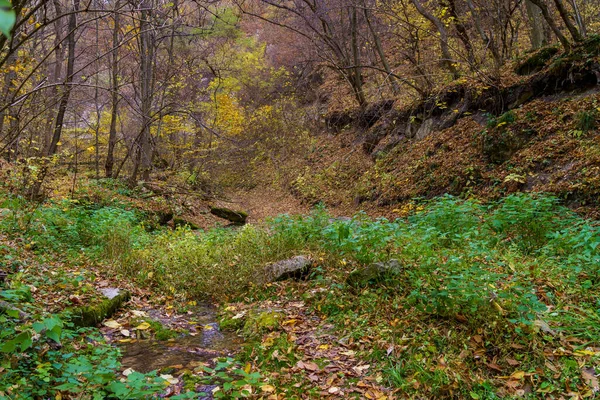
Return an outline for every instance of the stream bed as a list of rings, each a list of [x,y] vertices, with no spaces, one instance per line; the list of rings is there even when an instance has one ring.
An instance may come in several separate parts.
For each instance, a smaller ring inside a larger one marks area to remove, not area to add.
[[[242,338],[232,332],[221,332],[218,325],[215,308],[207,304],[194,307],[188,314],[169,316],[158,310],[148,310],[144,311],[151,319],[159,322],[164,326],[171,329],[178,328],[187,330],[190,334],[182,334],[167,340],[159,340],[154,338],[142,339],[136,339],[118,344],[123,356],[121,361],[124,369],[130,368],[136,371],[144,373],[171,367],[179,369],[184,368],[194,369],[200,363],[206,363],[217,357],[225,357],[234,355],[239,349],[243,343]]]

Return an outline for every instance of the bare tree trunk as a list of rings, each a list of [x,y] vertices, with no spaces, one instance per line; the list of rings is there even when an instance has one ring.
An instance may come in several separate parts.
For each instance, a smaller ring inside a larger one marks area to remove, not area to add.
[[[427,10],[420,2],[420,0],[412,0],[413,5],[415,6],[420,14],[435,25],[440,35],[440,45],[443,59],[442,64],[451,74],[454,79],[458,79],[460,76],[453,62],[448,43],[448,33],[443,22]]]
[[[58,143],[60,140],[62,132],[66,110],[69,100],[72,87],[74,67],[75,57],[75,31],[77,27],[77,13],[79,9],[80,0],[74,0],[73,5],[73,12],[70,14],[68,28],[69,32],[67,40],[68,44],[68,54],[66,75],[64,83],[64,91],[61,98],[51,141],[43,154],[46,156],[50,156],[56,153]]]
[[[372,25],[369,11],[365,3],[363,1],[365,19],[374,41],[376,49],[382,64],[387,74],[386,79],[389,79],[393,94],[399,94],[400,90],[398,83],[391,69],[384,50],[379,36],[377,32]]]
[[[119,87],[118,78],[118,59],[119,55],[118,50],[119,42],[120,20],[119,12],[120,0],[116,0],[113,17],[114,19],[114,26],[112,40],[111,69],[111,118],[109,132],[107,155],[105,166],[105,176],[109,178],[113,177],[114,158],[114,154],[117,138],[116,126],[118,115],[118,105],[119,101],[118,94]]]
[[[63,18],[58,17],[63,14],[62,6],[59,0],[54,0],[53,3],[57,19],[54,23],[55,32],[54,45],[54,54],[55,60],[54,67],[51,71],[51,75],[50,82],[56,84],[50,90],[50,97],[51,101],[59,96],[59,83],[62,79],[62,68],[65,55],[65,46],[60,45],[63,39],[64,23]],[[49,147],[52,139],[53,127],[53,123],[55,120],[55,115],[52,108],[51,108],[46,121],[46,127],[43,145],[45,149]]]
[[[565,51],[569,52],[571,49],[571,44],[568,39],[564,36],[556,24],[556,23],[547,6],[543,0],[529,0],[534,4],[540,8],[543,16],[550,27],[561,43],[565,50]]]
[[[499,78],[499,72],[504,62],[504,60],[501,54],[493,37],[489,36],[485,31],[482,26],[480,20],[480,15],[475,8],[474,3],[470,0],[466,0],[467,5],[471,13],[474,24],[482,40],[484,45],[490,52],[492,56],[494,63],[494,75]]]
[[[353,66],[353,75],[355,95],[360,106],[363,107],[366,103],[366,101],[363,89],[363,81],[360,57],[360,50],[358,42],[358,34],[357,11],[356,6],[352,6],[350,11],[351,15],[350,18],[352,42]]]
[[[525,0],[525,5],[530,26],[531,30],[530,36],[531,44],[533,49],[538,49],[546,45],[545,41],[544,28],[544,21],[541,9],[529,0]]]
[[[456,4],[455,0],[441,0],[440,3],[443,7],[447,7],[449,14],[452,19],[452,23],[455,27],[457,35],[464,47],[467,52],[467,58],[470,64],[471,69],[474,69],[476,61],[473,48],[466,28],[459,16],[456,9]]]
[[[584,37],[587,36],[587,28],[584,20],[576,0],[570,0],[571,5],[574,11],[574,16],[580,32]]]
[[[132,182],[136,182],[139,171],[142,180],[149,180],[152,167],[153,148],[151,134],[151,128],[152,118],[151,114],[152,102],[153,63],[154,59],[153,48],[154,45],[151,30],[152,0],[143,0],[142,5],[140,23],[140,87],[141,105],[142,125],[138,142],[136,158],[133,173],[131,178]]]
[[[18,126],[15,131],[15,122],[19,125],[17,120],[18,116],[14,111],[14,107],[10,107],[6,110],[0,112],[0,137],[6,137],[7,141],[5,148],[7,150],[6,155],[7,161],[15,160],[17,157],[19,137]],[[16,75],[15,68],[9,68],[4,77],[4,87],[3,100],[8,106],[14,90],[16,89],[15,82]],[[17,52],[12,52],[8,57],[5,65],[13,66],[17,58]],[[7,114],[10,121],[7,134],[3,135],[4,127],[4,121]],[[12,39],[8,50],[12,47]]]

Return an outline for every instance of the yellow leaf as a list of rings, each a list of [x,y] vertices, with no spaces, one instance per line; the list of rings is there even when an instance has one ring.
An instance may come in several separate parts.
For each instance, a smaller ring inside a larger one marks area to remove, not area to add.
[[[328,350],[330,347],[330,345],[326,344],[325,344],[318,346],[318,349],[321,350]]]
[[[108,321],[103,322],[103,325],[110,328],[115,329],[119,329],[123,326],[121,324],[116,321],[112,320],[108,320]]]
[[[514,373],[510,375],[510,378],[515,380],[519,380],[523,378],[525,376],[525,372],[523,371],[515,371]]]
[[[251,364],[249,363],[247,363],[244,368],[244,370],[248,375],[251,371]]]
[[[147,322],[142,322],[141,324],[134,328],[134,329],[139,330],[146,330],[150,328],[150,324]]]
[[[261,391],[267,393],[271,393],[275,391],[275,387],[274,387],[271,385],[266,384],[261,386]]]
[[[596,352],[588,350],[577,350],[572,354],[575,356],[594,356],[600,354],[599,352]]]

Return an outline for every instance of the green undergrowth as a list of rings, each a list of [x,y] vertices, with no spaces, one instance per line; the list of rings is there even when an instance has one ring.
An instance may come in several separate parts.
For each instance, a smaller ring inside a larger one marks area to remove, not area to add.
[[[323,209],[303,217],[278,217],[268,225],[272,236],[284,243],[294,243],[321,253],[323,260],[316,279],[296,289],[292,297],[303,297],[314,311],[334,323],[341,340],[358,345],[364,357],[376,365],[385,384],[398,389],[408,397],[504,398],[522,396],[533,398],[575,393],[583,397],[593,395],[596,387],[588,372],[600,368],[600,302],[597,296],[600,283],[600,224],[583,219],[560,205],[558,200],[547,196],[513,195],[494,203],[483,203],[446,196],[414,207],[423,209],[404,220],[371,220],[361,213],[350,220],[331,220]],[[357,290],[345,283],[349,273],[373,262],[395,259],[399,266],[389,277]],[[272,356],[252,350],[255,361],[268,370],[273,363]],[[251,300],[262,300],[266,294],[257,290]]]
[[[64,274],[58,273],[60,266],[48,265],[46,277],[36,273],[35,269],[41,269],[44,265],[23,255],[23,249],[0,245],[0,269],[11,274],[0,285],[0,399],[62,398],[101,399],[147,398],[164,391],[165,381],[155,373],[149,374],[133,373],[126,377],[121,376],[120,352],[108,344],[97,329],[76,327],[71,323],[68,312],[53,311],[37,295],[56,303],[67,300],[69,292],[76,287],[83,296],[87,287],[79,276],[68,280]],[[43,293],[50,290],[59,291],[60,295],[47,296]],[[67,297],[60,289],[66,289]]]
[[[300,254],[311,255],[317,262],[311,281],[290,287],[289,295],[303,298],[313,311],[334,324],[340,337],[352,343],[365,342],[360,355],[371,360],[384,383],[411,396],[482,398],[559,395],[571,392],[584,396],[594,391],[585,372],[600,366],[600,302],[597,297],[600,281],[600,227],[597,222],[584,219],[562,206],[556,198],[543,195],[517,194],[489,203],[446,196],[430,201],[415,201],[407,218],[395,220],[373,219],[361,213],[349,219],[334,219],[322,207],[305,216],[279,216],[260,225],[195,233],[187,229],[149,231],[143,213],[116,206],[97,206],[69,201],[32,205],[7,196],[0,207],[8,209],[0,220],[0,229],[40,254],[51,251],[112,265],[116,273],[130,276],[142,284],[164,291],[225,301],[232,299],[265,300],[279,292],[255,285],[265,264]],[[395,259],[392,274],[360,287],[345,284],[350,273],[377,262],[387,263]],[[273,364],[266,360],[261,367],[266,374]]]

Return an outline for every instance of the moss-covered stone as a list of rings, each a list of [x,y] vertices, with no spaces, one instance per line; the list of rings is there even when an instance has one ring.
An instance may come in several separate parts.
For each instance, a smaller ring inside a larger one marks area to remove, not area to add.
[[[282,312],[274,310],[257,310],[249,312],[244,324],[243,333],[247,336],[259,336],[267,332],[275,330],[279,327],[284,315]]]
[[[187,227],[192,230],[200,230],[199,226],[191,222],[180,217],[177,217],[173,218],[173,223],[175,227]]]
[[[391,260],[385,263],[381,262],[374,263],[364,267],[359,268],[350,273],[346,281],[347,285],[353,288],[362,288],[371,285],[376,285],[388,280],[398,274],[402,268],[401,264],[396,260]]]
[[[520,75],[530,75],[537,72],[541,71],[547,64],[559,51],[558,47],[554,46],[551,46],[540,49],[520,63],[515,70],[516,73]]]
[[[98,325],[105,319],[109,318],[125,303],[131,298],[131,294],[127,291],[125,291],[112,298],[105,298],[104,300],[97,304],[77,308],[69,310],[71,317],[71,322],[78,327],[92,327]]]
[[[219,321],[219,326],[221,330],[228,331],[238,331],[244,327],[245,322],[245,318],[241,317],[231,316],[223,316]]]
[[[225,219],[235,224],[241,225],[245,224],[248,216],[247,212],[232,210],[227,208],[221,207],[216,207],[212,206],[210,212],[214,215],[220,218]]]

